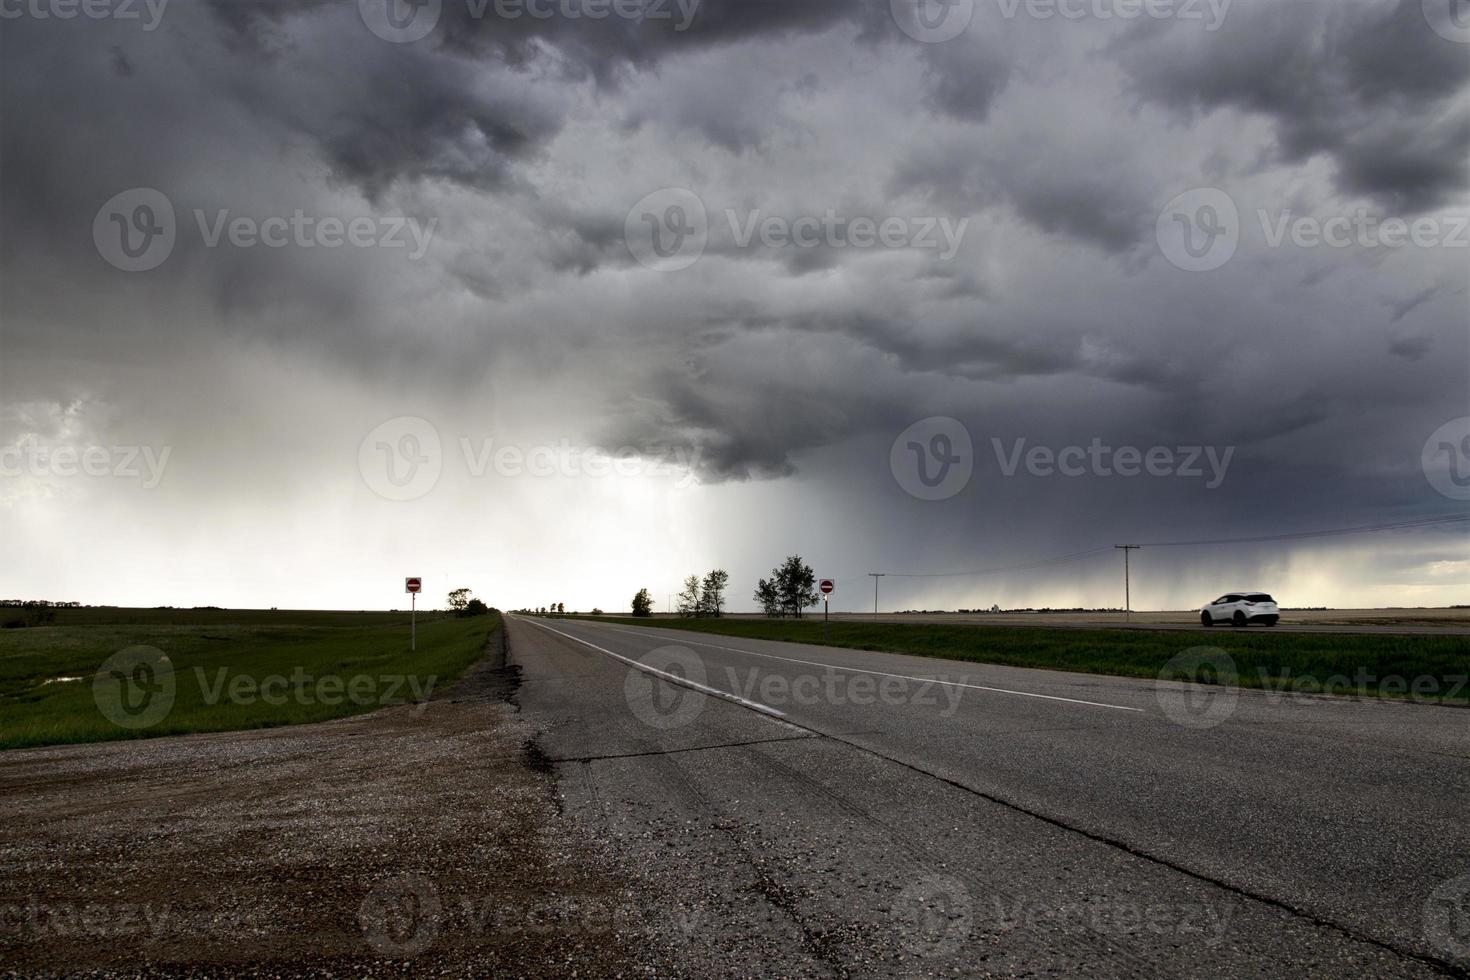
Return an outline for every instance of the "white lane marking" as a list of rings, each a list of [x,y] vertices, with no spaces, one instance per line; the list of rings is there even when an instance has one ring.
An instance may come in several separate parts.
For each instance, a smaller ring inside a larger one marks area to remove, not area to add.
[[[597,651],[622,662],[634,668],[708,695],[731,701],[743,706],[780,719],[786,719],[786,714],[769,706],[742,698],[736,695],[701,684],[666,671],[659,670],[613,652],[574,635],[558,630],[531,619],[534,625],[585,645]]]
[[[825,667],[833,670],[869,674],[921,682],[927,682],[958,688],[978,690],[994,693],[1055,701],[1109,709],[1140,713],[1146,713],[1144,709],[1063,697],[942,680],[938,678],[915,677],[843,665],[835,665],[779,656],[691,640],[681,640],[687,643],[752,656],[799,664]],[[658,638],[661,634],[608,624],[595,624],[607,628]]]

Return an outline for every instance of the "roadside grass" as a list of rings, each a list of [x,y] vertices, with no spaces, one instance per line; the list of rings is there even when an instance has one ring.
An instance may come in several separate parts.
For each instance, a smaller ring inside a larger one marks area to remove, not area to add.
[[[419,615],[416,652],[409,652],[408,613],[289,612],[206,610],[77,610],[58,610],[57,625],[0,631],[0,749],[302,724],[365,713],[386,705],[420,700],[450,684],[479,658],[500,617],[492,615],[460,619],[435,614]],[[138,646],[155,648],[166,656],[173,686],[171,707],[160,718],[140,727],[127,727],[152,718],[150,706],[167,702],[168,678],[153,673],[152,654],[146,672],[106,682],[114,695],[97,696],[93,686],[102,664],[119,651]],[[108,718],[123,698],[132,709],[123,725]]]
[[[581,616],[588,621],[692,631],[718,635],[897,653],[990,664],[1133,677],[1232,683],[1240,687],[1285,692],[1409,698],[1470,705],[1470,640],[1463,636],[1273,633],[1264,628],[1221,628],[1209,633],[1134,630],[1018,628],[978,625],[907,624],[831,622],[824,633],[821,619],[669,619]],[[1218,658],[1199,657],[1190,662],[1170,664],[1180,654],[1203,649],[1224,650],[1234,662],[1236,677],[1221,677]]]

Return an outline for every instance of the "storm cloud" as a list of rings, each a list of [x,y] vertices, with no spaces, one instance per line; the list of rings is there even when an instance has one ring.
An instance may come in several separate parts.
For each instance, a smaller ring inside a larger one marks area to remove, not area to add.
[[[907,6],[866,2],[644,4],[669,16],[588,16],[584,2],[484,6],[459,0],[395,10],[434,19],[421,38],[382,37],[383,0],[173,0],[154,30],[132,19],[16,17],[0,29],[0,445],[171,446],[169,469],[156,488],[28,470],[0,483],[12,594],[151,602],[139,579],[198,601],[275,604],[267,547],[318,573],[314,602],[354,604],[361,581],[419,560],[502,589],[512,606],[566,583],[568,605],[615,607],[632,588],[719,563],[747,578],[797,549],[833,568],[941,571],[1007,564],[1123,537],[1201,539],[1384,523],[1464,510],[1429,478],[1422,452],[1432,432],[1470,413],[1465,247],[1456,238],[1470,198],[1470,47],[1436,29],[1420,0],[1229,4],[1221,24],[1154,18],[1036,16],[1028,4],[977,0],[957,34],[925,37]],[[1286,548],[1227,549],[1217,561],[1241,580],[1283,575],[1311,603],[1446,601],[1465,589],[1463,529]],[[1234,448],[1225,482],[1003,473],[991,444]],[[693,461],[692,479],[524,479],[475,468],[485,445],[573,446]],[[904,604],[1103,604],[1114,600],[1110,570],[905,584]],[[364,476],[358,450],[377,426],[402,418],[424,420],[440,440],[439,481],[421,499],[392,501]],[[963,424],[975,447],[971,481],[944,500],[921,500],[893,470],[899,434],[935,416]],[[105,239],[160,220],[155,211],[98,212],[138,188],[157,190],[173,209],[173,244],[156,267],[127,272]],[[1199,553],[1160,552],[1153,605],[1183,604],[1216,580]],[[1209,269],[1169,244],[1173,222],[1210,215],[1231,251]],[[109,555],[78,571],[53,548],[57,527],[110,539]],[[1310,241],[1301,224],[1355,229],[1348,246]],[[1399,246],[1372,237],[1395,219],[1423,233]],[[1344,549],[1330,576],[1303,570],[1327,547]],[[650,234],[668,236],[676,255],[649,252]]]

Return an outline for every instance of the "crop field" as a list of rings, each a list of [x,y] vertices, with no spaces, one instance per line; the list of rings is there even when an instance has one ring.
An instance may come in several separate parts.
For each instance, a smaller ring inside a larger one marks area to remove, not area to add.
[[[499,622],[498,615],[458,618],[432,613],[418,615],[416,651],[410,651],[409,613],[316,611],[124,609],[57,609],[53,624],[0,630],[0,748],[5,748],[269,727],[323,721],[367,712],[386,705],[422,701],[458,678],[481,654]]]
[[[701,619],[594,617],[598,621],[634,626],[689,630],[729,636],[898,653],[991,664],[1135,677],[1191,680],[1282,692],[1391,697],[1470,704],[1470,642],[1461,635],[1329,634],[1223,629],[1191,632],[1168,631],[886,623],[835,621],[825,626],[820,618],[786,619],[735,618]],[[1229,658],[1212,655],[1222,650]]]

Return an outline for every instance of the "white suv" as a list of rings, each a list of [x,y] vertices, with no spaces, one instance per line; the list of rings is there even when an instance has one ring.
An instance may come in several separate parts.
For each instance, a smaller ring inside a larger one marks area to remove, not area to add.
[[[1261,623],[1267,626],[1275,626],[1279,620],[1278,606],[1272,596],[1266,593],[1241,591],[1227,594],[1204,606],[1201,611],[1201,623],[1208,628],[1218,623],[1229,623],[1235,626],[1245,626],[1251,623]]]

